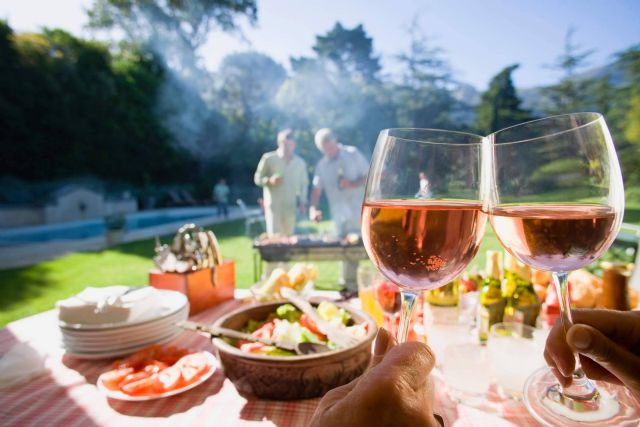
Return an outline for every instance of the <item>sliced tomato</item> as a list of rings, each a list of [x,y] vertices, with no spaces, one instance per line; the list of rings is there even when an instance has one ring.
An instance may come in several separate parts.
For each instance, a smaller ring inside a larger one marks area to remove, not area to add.
[[[133,396],[150,395],[157,393],[158,385],[158,374],[153,374],[153,375],[125,384],[120,387],[120,390],[125,393]]]
[[[183,386],[182,372],[180,368],[176,366],[172,366],[163,370],[158,373],[158,380],[160,387],[163,391],[168,391],[173,390],[179,388]]]
[[[104,386],[111,390],[118,390],[120,384],[126,376],[130,375],[134,372],[133,368],[129,367],[127,368],[115,369],[107,372],[102,375],[102,382]]]
[[[267,345],[257,342],[250,342],[243,344],[240,346],[240,350],[246,352],[252,353],[256,353],[261,352],[259,351]]]
[[[199,371],[204,370],[208,367],[208,360],[204,353],[194,353],[182,357],[176,364],[178,366],[187,366],[192,367]]]
[[[311,332],[317,335],[320,339],[324,341],[327,337],[320,331],[315,323],[306,314],[302,314],[300,318],[300,324],[305,327]]]
[[[168,368],[169,365],[160,361],[156,360],[152,361],[143,368],[143,371],[150,373],[157,373],[167,368]]]
[[[205,371],[200,371],[190,366],[183,366],[180,368],[182,377],[185,383],[186,384],[190,384],[199,378]]]
[[[121,380],[120,385],[121,389],[123,387],[121,386],[144,379],[145,379],[151,376],[151,373],[150,373],[143,371],[139,371],[130,374],[124,377],[122,381]]]
[[[252,335],[256,337],[261,338],[271,339],[275,327],[275,323],[272,321],[267,323],[266,323],[252,333]]]

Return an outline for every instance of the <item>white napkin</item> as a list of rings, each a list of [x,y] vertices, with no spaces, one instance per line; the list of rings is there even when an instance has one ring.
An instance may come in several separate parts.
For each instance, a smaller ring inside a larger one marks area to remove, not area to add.
[[[28,343],[18,343],[12,347],[9,351],[0,358],[0,388],[7,387],[24,383],[31,379],[41,375],[47,372],[45,365],[45,355],[37,350]]]
[[[149,286],[132,290],[126,286],[112,286],[101,288],[88,287],[78,294],[67,299],[56,302],[59,312],[59,319],[67,323],[91,325],[137,321],[151,316],[158,308],[158,290]]]

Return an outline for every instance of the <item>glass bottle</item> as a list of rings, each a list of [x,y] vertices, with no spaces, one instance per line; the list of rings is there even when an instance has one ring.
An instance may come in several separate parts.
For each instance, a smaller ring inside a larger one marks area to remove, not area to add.
[[[523,323],[530,326],[535,327],[538,316],[540,312],[541,305],[539,301],[532,282],[532,272],[529,266],[518,262],[512,272],[513,279],[516,285],[515,289],[511,296],[506,301],[506,306],[504,316],[504,321],[508,322]]]
[[[486,277],[483,283],[480,291],[478,317],[479,338],[481,343],[485,343],[488,337],[489,329],[493,324],[500,323],[503,319],[505,304],[505,300],[502,295],[501,283],[502,269],[502,252],[492,251],[487,251],[486,260],[486,270],[485,268]]]

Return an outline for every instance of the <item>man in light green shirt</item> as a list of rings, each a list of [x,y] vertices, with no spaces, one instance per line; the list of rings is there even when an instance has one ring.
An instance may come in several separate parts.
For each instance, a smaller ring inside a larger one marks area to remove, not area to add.
[[[268,152],[262,156],[254,176],[254,183],[263,188],[263,193],[267,234],[292,235],[295,229],[296,207],[304,214],[308,188],[307,164],[298,156],[294,154],[296,143],[289,128],[278,133],[277,141],[278,147],[276,151]]]

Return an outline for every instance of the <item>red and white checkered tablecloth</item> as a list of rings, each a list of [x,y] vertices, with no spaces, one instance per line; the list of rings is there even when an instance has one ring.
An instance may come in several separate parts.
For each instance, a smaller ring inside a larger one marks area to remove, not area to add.
[[[274,401],[250,399],[240,396],[221,370],[217,370],[211,378],[196,388],[171,397],[143,402],[126,402],[107,398],[95,386],[98,376],[110,368],[111,360],[81,360],[63,354],[55,310],[12,322],[0,332],[0,354],[4,354],[17,342],[28,342],[48,353],[46,365],[50,372],[23,385],[0,389],[0,426],[27,426],[36,425],[59,426],[119,426],[140,425],[200,426],[207,425],[219,427],[252,425],[303,426],[309,423],[319,399],[296,401]],[[440,376],[436,374],[436,412],[442,415],[447,426],[538,426],[521,403],[504,402],[497,398],[489,413],[452,401]],[[183,347],[213,351],[211,340],[193,333],[185,332],[175,339],[173,344]],[[240,300],[232,300],[194,316],[192,321],[211,322],[241,304]]]

